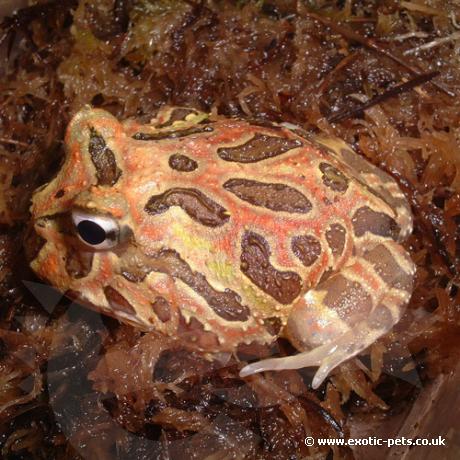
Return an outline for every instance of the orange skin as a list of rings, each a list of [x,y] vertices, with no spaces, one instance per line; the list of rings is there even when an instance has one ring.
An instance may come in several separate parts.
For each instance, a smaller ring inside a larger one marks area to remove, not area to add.
[[[276,339],[264,326],[264,319],[277,317],[282,325],[279,335],[285,335],[285,327],[293,307],[302,303],[281,304],[253,284],[240,270],[241,243],[244,232],[251,230],[263,236],[270,246],[270,265],[281,271],[295,271],[302,279],[301,297],[317,286],[326,272],[338,273],[353,262],[354,275],[373,291],[376,299],[388,286],[355,257],[370,240],[366,235],[358,241],[354,234],[351,216],[363,205],[398,220],[397,211],[371,190],[351,178],[348,189],[342,194],[325,185],[319,166],[323,161],[349,176],[351,168],[345,164],[340,152],[343,144],[327,149],[307,140],[286,127],[263,127],[241,120],[211,117],[213,131],[149,141],[132,139],[136,133],[155,134],[172,128],[157,128],[169,118],[167,108],[147,126],[131,121],[121,123],[106,112],[86,107],[70,123],[65,139],[67,155],[58,177],[34,195],[31,212],[36,223],[36,230],[47,242],[31,265],[38,274],[63,291],[71,290],[80,294],[80,299],[93,307],[146,330],[154,329],[171,336],[178,336],[180,318],[197,320],[216,340],[200,340],[198,330],[192,339],[200,349],[208,351],[233,351],[242,343],[269,343]],[[74,279],[66,271],[64,258],[59,256],[69,250],[69,235],[63,235],[55,223],[43,220],[44,216],[72,212],[76,207],[111,216],[119,225],[131,228],[135,243],[130,250],[144,261],[166,248],[175,249],[195,273],[201,273],[218,292],[227,287],[240,295],[242,305],[249,307],[250,315],[245,321],[227,321],[217,314],[202,297],[181,282],[162,273],[153,272],[141,282],[134,283],[122,277],[122,266],[127,263],[122,251],[95,251],[91,273],[86,277]],[[313,208],[307,213],[278,212],[246,202],[224,189],[223,184],[234,177],[285,185],[300,191],[310,202]],[[227,210],[230,217],[227,224],[211,229],[192,219],[178,206],[172,206],[165,212],[154,215],[148,214],[144,208],[149,198],[173,188],[197,189]],[[243,145],[256,134],[302,141],[302,145],[275,157],[252,163],[225,161],[218,156],[216,149]],[[98,185],[95,168],[88,151],[90,127],[100,133],[122,173],[115,185]],[[321,242],[322,252],[310,267],[303,266],[291,247],[292,237],[309,234]],[[107,284],[117,289],[134,308],[134,314],[128,315],[113,311],[102,290]],[[345,243],[341,254],[334,257],[325,240],[325,231],[336,222],[345,229]],[[199,165],[197,169],[186,173],[177,171],[168,166],[170,156],[178,153],[192,157]],[[159,321],[152,313],[152,300],[159,296],[166,298],[171,306],[171,319],[167,322]],[[343,325],[321,326],[321,319],[310,315],[306,326],[311,334],[320,330],[324,336],[334,335]],[[194,118],[177,122],[173,126],[177,131],[200,125]],[[398,187],[376,176],[368,175],[373,187]],[[327,305],[316,305],[318,314],[329,315]],[[66,191],[61,198],[55,196],[60,190]]]

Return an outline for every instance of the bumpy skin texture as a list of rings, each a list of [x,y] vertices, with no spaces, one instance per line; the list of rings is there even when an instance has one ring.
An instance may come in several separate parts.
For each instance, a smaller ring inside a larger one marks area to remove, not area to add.
[[[69,124],[66,139],[67,158],[56,178],[35,193],[31,210],[35,230],[44,243],[30,264],[37,274],[54,286],[93,308],[144,329],[181,337],[205,352],[235,351],[240,343],[270,343],[283,334],[303,353],[290,357],[262,361],[243,368],[242,376],[263,370],[321,366],[313,383],[317,387],[334,367],[367,347],[397,322],[411,295],[414,265],[398,243],[412,231],[412,218],[404,196],[392,178],[354,153],[345,143],[335,139],[308,140],[292,126],[251,123],[247,121],[214,117],[186,108],[165,108],[147,126],[131,121],[120,123],[107,112],[86,107]],[[82,213],[87,221],[102,217],[112,223],[109,248],[92,246],[79,237],[74,214]]]

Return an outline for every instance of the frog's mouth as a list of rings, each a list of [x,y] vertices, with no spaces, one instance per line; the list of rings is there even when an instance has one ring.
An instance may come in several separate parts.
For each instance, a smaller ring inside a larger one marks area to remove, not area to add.
[[[117,309],[113,309],[113,302],[111,307],[102,307],[88,300],[79,292],[72,289],[69,289],[63,293],[69,299],[85,307],[97,312],[128,324],[144,332],[148,332],[153,330],[152,324],[147,323],[139,317],[136,316],[131,313],[124,314],[122,310],[123,305],[119,304]]]

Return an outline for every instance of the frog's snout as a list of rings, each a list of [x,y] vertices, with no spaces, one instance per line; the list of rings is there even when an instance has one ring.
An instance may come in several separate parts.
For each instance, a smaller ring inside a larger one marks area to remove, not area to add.
[[[31,226],[37,234],[41,234],[49,229],[54,225],[56,224],[56,221],[61,221],[60,216],[49,216],[45,215],[43,216],[38,216],[31,219]]]

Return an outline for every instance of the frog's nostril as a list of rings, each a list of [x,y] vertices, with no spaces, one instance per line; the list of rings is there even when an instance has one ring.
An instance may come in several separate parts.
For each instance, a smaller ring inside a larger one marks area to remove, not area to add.
[[[54,215],[52,216],[44,216],[38,217],[33,220],[33,224],[35,228],[39,231],[39,229],[45,229],[47,228],[54,223],[59,222],[60,215]]]
[[[35,227],[44,228],[46,227],[46,219],[42,217],[40,217],[34,220]]]

